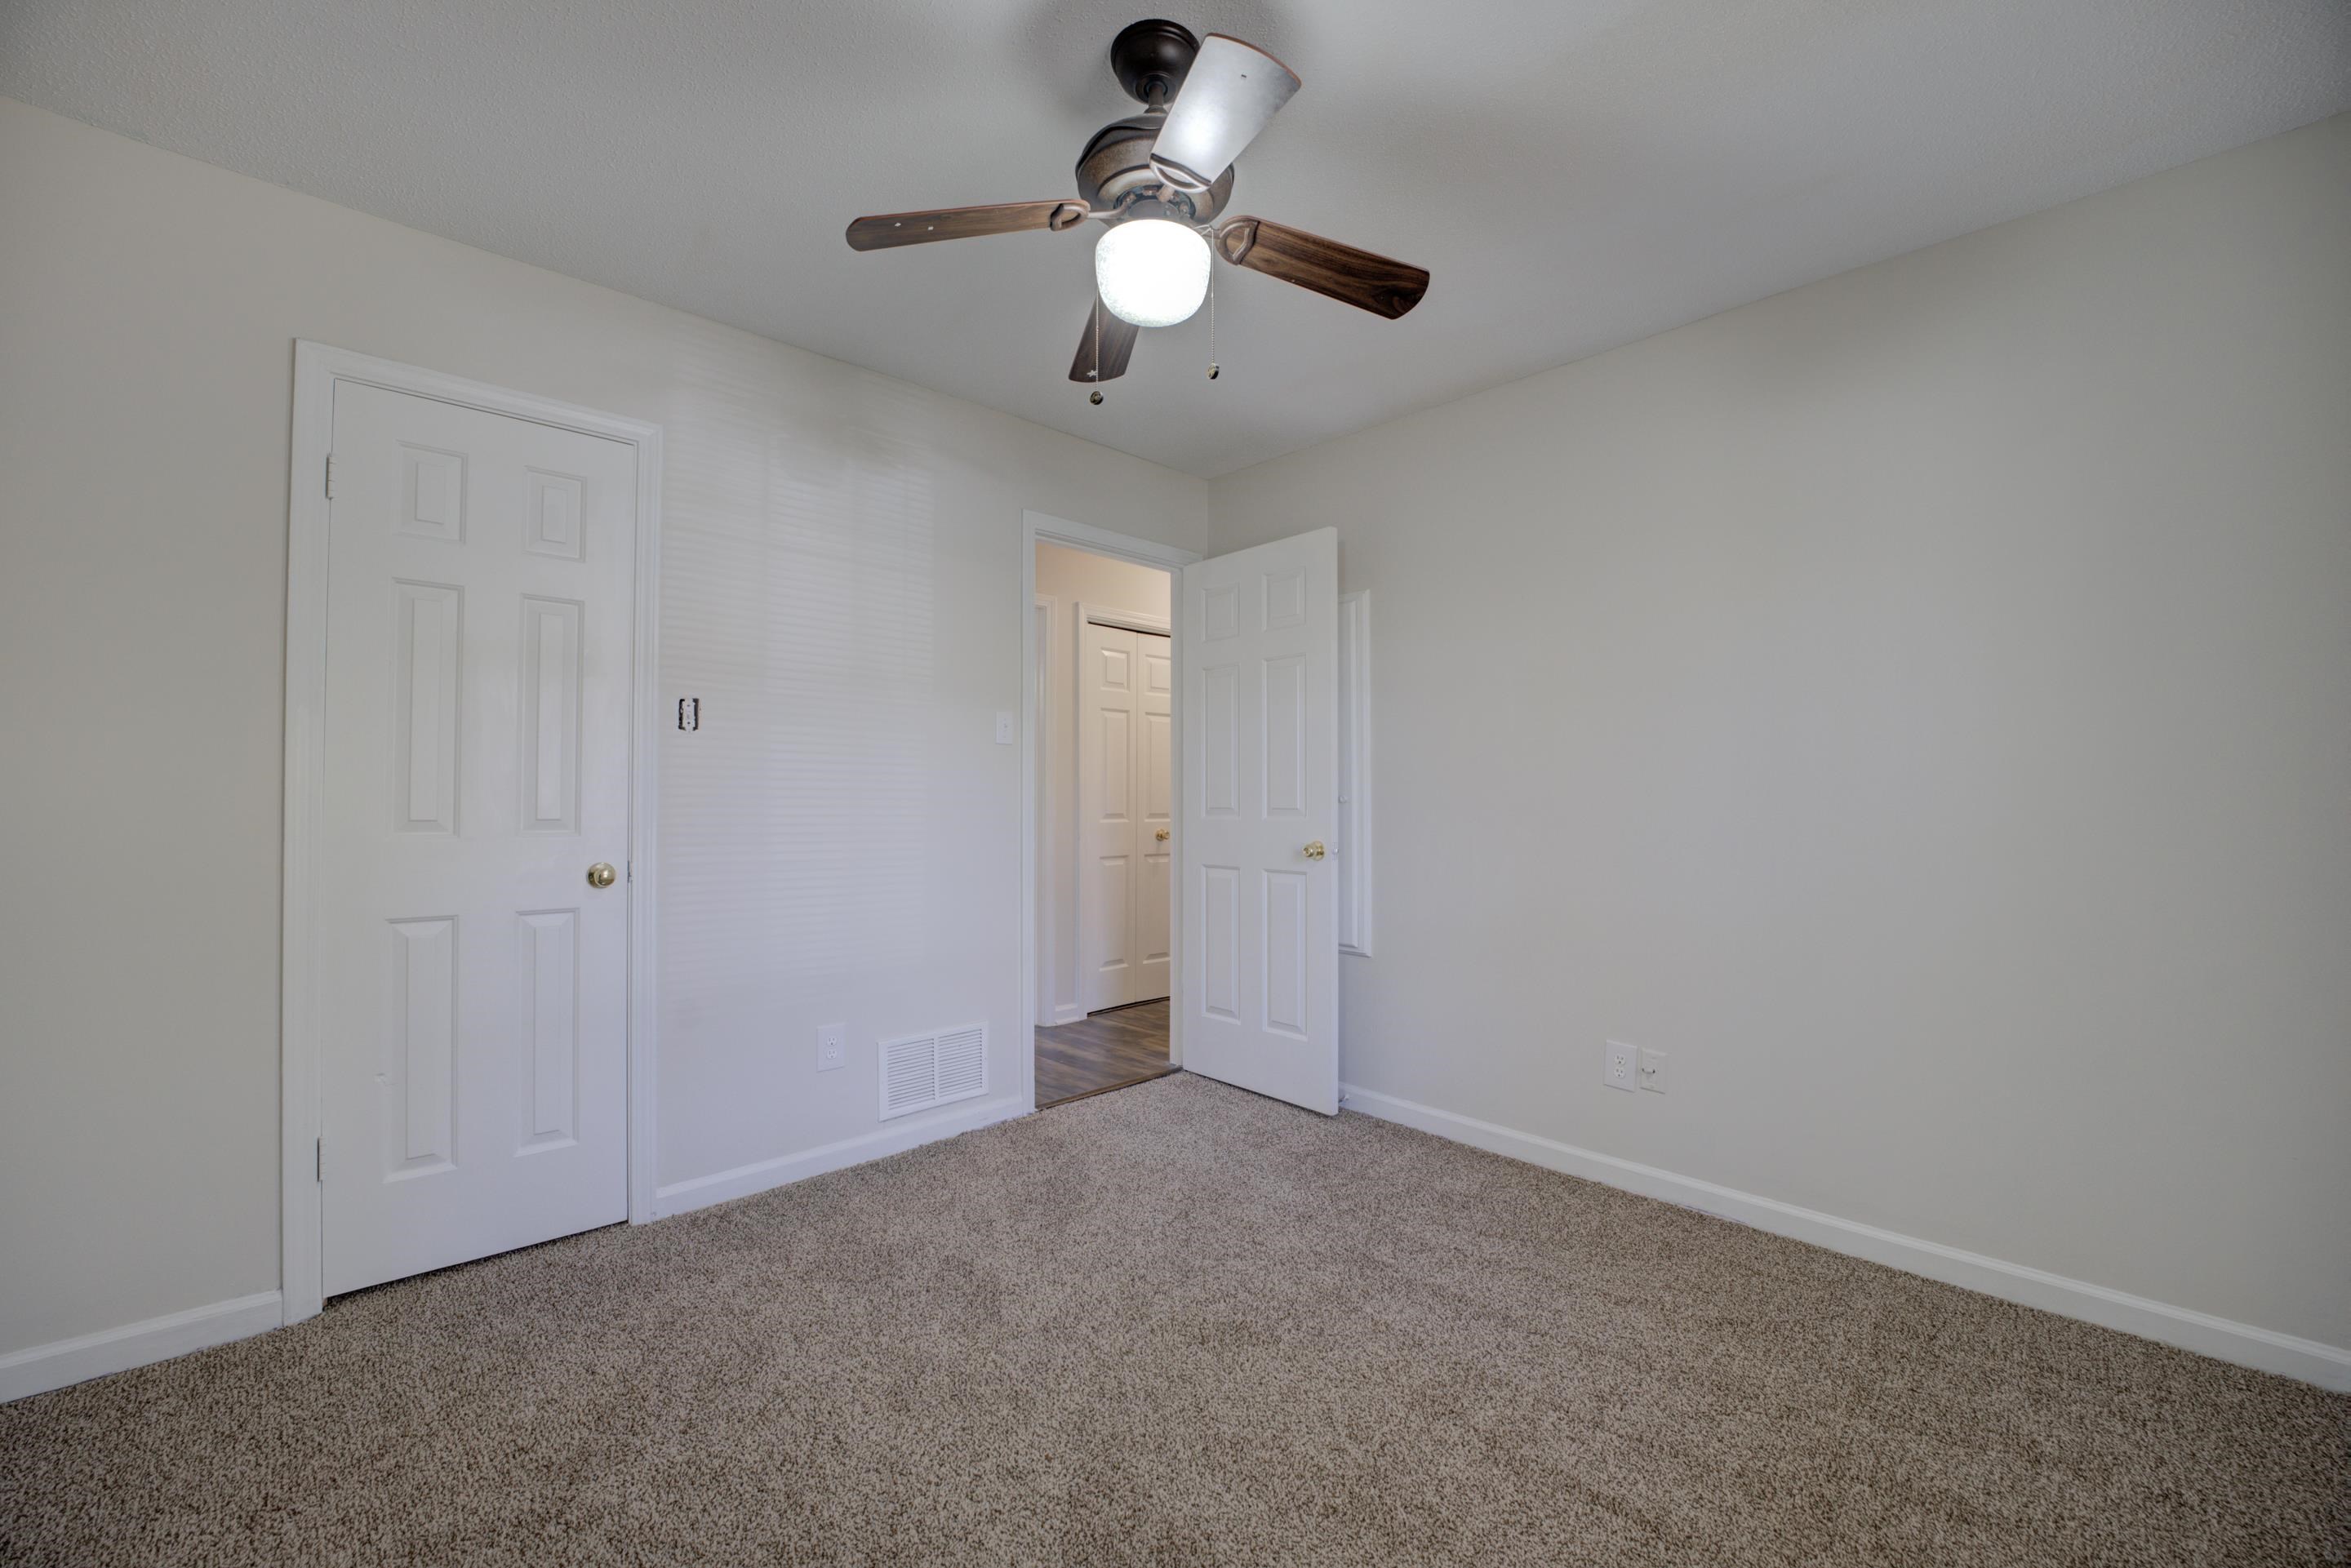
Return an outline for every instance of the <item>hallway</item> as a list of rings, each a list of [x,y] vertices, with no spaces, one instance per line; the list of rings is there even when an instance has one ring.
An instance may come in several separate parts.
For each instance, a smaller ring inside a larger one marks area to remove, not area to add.
[[[1175,1071],[1169,1061],[1169,1000],[1164,998],[1097,1012],[1068,1024],[1035,1030],[1037,1101],[1040,1109],[1149,1081]]]

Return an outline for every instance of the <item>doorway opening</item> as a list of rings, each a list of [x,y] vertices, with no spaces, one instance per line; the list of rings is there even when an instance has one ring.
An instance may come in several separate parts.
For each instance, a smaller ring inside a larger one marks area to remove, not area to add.
[[[1041,1109],[1146,1082],[1176,1070],[1170,1027],[1174,969],[1176,688],[1172,622],[1173,575],[1164,568],[1040,537],[1033,545],[1037,812],[1034,1071],[1037,1103]]]

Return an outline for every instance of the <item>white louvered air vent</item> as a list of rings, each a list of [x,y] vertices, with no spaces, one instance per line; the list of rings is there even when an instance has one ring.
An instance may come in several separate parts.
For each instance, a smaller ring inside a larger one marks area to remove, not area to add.
[[[982,1094],[986,1088],[986,1025],[976,1025],[885,1041],[880,1047],[880,1119],[883,1120]]]

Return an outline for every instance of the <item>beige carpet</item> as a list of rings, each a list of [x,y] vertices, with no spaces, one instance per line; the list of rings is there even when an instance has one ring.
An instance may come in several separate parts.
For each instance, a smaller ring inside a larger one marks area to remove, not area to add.
[[[1324,1120],[1183,1074],[649,1228],[609,1230],[360,1294],[298,1328],[0,1407],[0,1560],[12,1564],[1018,1563],[1805,1564],[2343,1563],[2351,1545],[2351,1400],[1986,1299],[1356,1117]]]

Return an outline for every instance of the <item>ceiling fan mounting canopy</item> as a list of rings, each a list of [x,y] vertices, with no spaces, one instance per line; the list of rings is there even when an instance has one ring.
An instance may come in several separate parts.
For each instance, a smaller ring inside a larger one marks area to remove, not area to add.
[[[1162,108],[1174,100],[1199,49],[1198,41],[1187,28],[1166,19],[1144,19],[1129,25],[1121,31],[1112,45],[1110,59],[1113,73],[1125,92],[1148,108]]]

